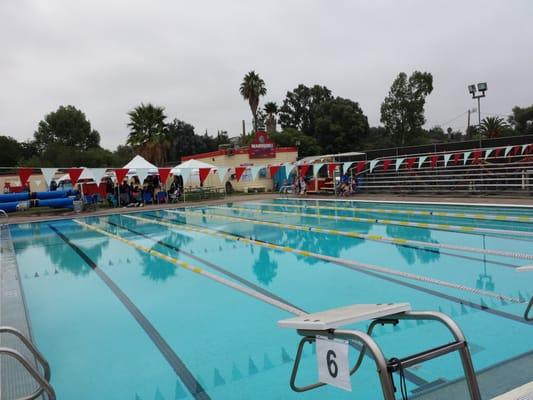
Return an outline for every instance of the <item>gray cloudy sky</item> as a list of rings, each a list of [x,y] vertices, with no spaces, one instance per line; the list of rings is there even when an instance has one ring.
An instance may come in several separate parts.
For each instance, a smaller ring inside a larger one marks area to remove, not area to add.
[[[233,136],[240,134],[241,119],[251,120],[248,104],[239,97],[238,86],[245,73],[254,68],[266,82],[268,93],[262,103],[272,100],[281,103],[286,92],[301,83],[326,85],[337,95],[358,101],[373,126],[379,123],[379,107],[393,80],[400,71],[424,70],[434,74],[434,88],[426,107],[427,126],[441,123],[443,127],[465,128],[466,115],[449,122],[474,105],[466,90],[468,83],[488,81],[488,97],[482,101],[482,112],[507,115],[514,105],[533,105],[533,0],[430,1],[252,0],[203,1],[157,0],[0,0],[0,133],[22,140],[30,138],[40,118],[60,105],[72,104],[84,111],[95,129],[101,133],[103,146],[109,148],[125,142],[127,135],[127,111],[142,102],[151,102],[166,107],[168,117],[177,117],[193,124],[197,132],[226,130]]]

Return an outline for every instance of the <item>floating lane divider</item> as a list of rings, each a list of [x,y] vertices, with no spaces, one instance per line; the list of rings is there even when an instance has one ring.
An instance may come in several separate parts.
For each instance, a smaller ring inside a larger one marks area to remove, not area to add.
[[[207,215],[222,219],[232,220],[245,222],[249,222],[255,224],[302,231],[306,231],[336,235],[345,236],[353,238],[368,240],[393,244],[400,245],[406,245],[421,248],[438,249],[442,249],[467,252],[490,255],[514,258],[518,259],[533,260],[533,255],[525,253],[503,251],[499,250],[477,248],[446,244],[427,242],[420,241],[402,238],[391,238],[378,235],[358,233],[326,228],[321,228],[303,225],[286,224],[282,223],[267,221],[262,221],[241,217],[231,216],[216,214],[204,214],[198,211],[187,211],[194,214],[203,216]],[[183,212],[174,210],[163,210],[166,212],[179,214]]]
[[[382,209],[359,207],[342,207],[303,205],[284,203],[275,203],[251,202],[247,204],[262,206],[267,206],[310,209],[317,209],[359,212],[394,214],[406,215],[429,216],[446,217],[472,219],[492,221],[517,222],[524,223],[533,223],[533,217],[519,216],[513,216],[486,214],[475,213],[477,214],[468,213],[429,211],[408,210],[394,209]],[[315,200],[304,200],[309,202]]]
[[[175,229],[184,229],[220,237],[226,239],[255,245],[271,249],[317,259],[338,264],[349,265],[364,270],[368,270],[385,274],[399,276],[403,278],[420,281],[488,297],[519,304],[525,301],[515,297],[499,294],[458,284],[451,282],[441,280],[378,266],[321,254],[274,244],[221,232],[207,228],[193,227],[189,225],[185,226],[181,224],[171,223],[159,220],[129,215],[124,215],[124,217],[135,219],[154,224],[158,224]],[[173,210],[163,210],[163,211],[179,214],[183,213]]]
[[[346,221],[374,223],[386,225],[394,225],[419,228],[432,229],[465,233],[497,234],[507,236],[528,236],[533,237],[533,231],[516,231],[496,229],[463,226],[443,224],[423,223],[417,223],[413,222],[366,218],[329,215],[310,214],[308,213],[287,212],[240,207],[231,207],[209,206],[208,209],[230,210],[250,212],[265,214],[280,215],[285,217],[290,216],[308,217],[318,219],[326,219]]]
[[[195,266],[183,261],[131,241],[122,237],[76,219],[72,221],[85,228],[121,242],[143,252],[164,260],[170,263],[191,271],[234,289],[251,296],[257,299],[277,307],[282,310],[300,316],[308,314],[296,308],[270,297],[255,290],[241,285]]]

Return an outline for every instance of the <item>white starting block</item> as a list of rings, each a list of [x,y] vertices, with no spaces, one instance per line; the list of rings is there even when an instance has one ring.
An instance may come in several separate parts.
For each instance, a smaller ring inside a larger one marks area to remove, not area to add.
[[[289,386],[296,392],[308,391],[328,384],[351,390],[350,376],[356,372],[361,364],[366,351],[370,352],[376,364],[384,397],[385,400],[395,400],[392,373],[399,372],[402,379],[404,369],[455,351],[459,351],[471,400],[481,400],[480,392],[467,343],[462,331],[452,319],[443,313],[427,311],[412,312],[409,303],[392,303],[390,304],[357,304],[282,320],[278,321],[279,327],[296,329],[303,338],[299,343]],[[371,337],[374,327],[379,324],[397,324],[403,320],[427,320],[438,321],[447,327],[454,337],[454,341],[401,359],[396,358],[386,359],[377,343]],[[317,342],[317,358],[319,382],[301,387],[295,384],[304,344]],[[355,347],[360,344],[360,354],[354,366],[350,369],[348,363],[348,343]],[[367,332],[336,329],[344,326],[363,321],[371,321]],[[405,385],[401,385],[403,398],[407,397]]]

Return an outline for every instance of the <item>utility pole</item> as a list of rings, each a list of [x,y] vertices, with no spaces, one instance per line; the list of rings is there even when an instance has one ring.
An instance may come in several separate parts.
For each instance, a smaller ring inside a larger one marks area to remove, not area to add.
[[[467,136],[470,130],[470,123],[471,111],[472,110],[468,109],[467,131],[466,130]]]

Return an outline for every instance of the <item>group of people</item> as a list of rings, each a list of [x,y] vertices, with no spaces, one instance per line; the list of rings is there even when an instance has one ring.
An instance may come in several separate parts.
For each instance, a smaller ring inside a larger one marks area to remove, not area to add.
[[[337,195],[346,197],[355,193],[358,185],[357,178],[356,176],[345,173],[341,177],[339,182],[337,186]]]

